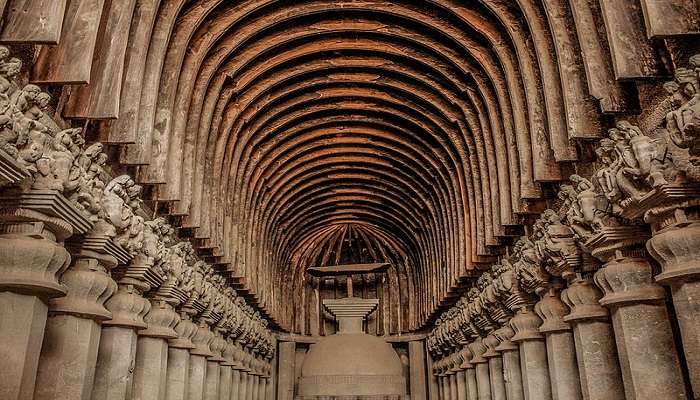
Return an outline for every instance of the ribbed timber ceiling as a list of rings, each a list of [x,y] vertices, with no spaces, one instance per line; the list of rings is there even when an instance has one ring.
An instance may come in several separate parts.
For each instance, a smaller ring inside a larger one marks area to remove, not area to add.
[[[429,0],[413,1],[361,0],[229,1],[215,0],[131,0],[109,4],[104,13],[119,14],[110,34],[129,38],[101,50],[104,59],[124,53],[125,66],[95,68],[101,57],[94,58],[91,83],[72,93],[62,114],[70,118],[114,118],[104,140],[121,147],[120,163],[137,166],[140,183],[157,186],[153,200],[172,204],[172,213],[183,217],[183,224],[255,298],[262,309],[284,329],[308,333],[299,320],[305,267],[336,261],[324,258],[324,248],[350,229],[373,259],[392,262],[388,288],[397,293],[391,306],[407,311],[401,322],[387,322],[391,332],[415,330],[423,326],[478,264],[493,261],[499,245],[520,232],[521,215],[537,211],[543,182],[556,182],[569,175],[567,164],[578,159],[574,139],[599,137],[599,112],[621,112],[628,108],[623,86],[615,81],[608,58],[581,60],[582,50],[591,55],[602,51],[605,41],[590,40],[581,49],[567,0]],[[118,106],[100,96],[107,74],[124,77]],[[577,33],[598,32],[599,14],[577,16]],[[598,7],[579,4],[578,10],[592,10]],[[41,61],[35,75],[42,76]],[[587,72],[596,79],[587,83]]]

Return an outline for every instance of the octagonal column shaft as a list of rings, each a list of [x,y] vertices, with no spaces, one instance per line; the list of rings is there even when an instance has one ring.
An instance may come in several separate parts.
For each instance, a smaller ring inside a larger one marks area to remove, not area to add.
[[[188,374],[189,381],[188,386],[188,400],[203,400],[205,391],[205,383],[207,368],[207,361],[205,356],[192,353],[190,359]]]
[[[259,400],[260,398],[260,394],[261,378],[259,375],[255,375],[253,379],[253,400]]]
[[[499,343],[494,350],[501,354],[503,365],[505,391],[507,400],[524,400],[524,395],[520,363],[519,346],[511,341],[515,333],[507,321],[502,327],[493,332]]]
[[[237,368],[233,368],[231,375],[231,387],[230,400],[238,400],[239,393],[241,384],[241,371]]]
[[[467,400],[479,400],[478,393],[478,387],[476,375],[476,369],[473,367],[465,369],[465,374],[467,393]]]
[[[249,373],[247,378],[246,399],[249,400],[254,400],[255,398],[256,393],[255,380],[256,376],[253,372]]]
[[[500,353],[496,351],[499,341],[494,334],[492,331],[482,342],[486,346],[487,350],[482,356],[488,360],[490,381],[491,395],[493,400],[506,400],[506,393],[502,358]]]
[[[204,321],[200,321],[196,332],[192,340],[195,346],[190,353],[190,360],[188,374],[188,400],[203,400],[205,395],[206,385],[205,386],[207,371],[207,358],[212,356],[210,345],[214,339],[214,335],[209,326]]]
[[[78,257],[63,275],[61,281],[67,288],[67,296],[51,300],[43,344],[39,361],[34,399],[39,400],[89,400],[92,392],[101,333],[101,321],[111,318],[111,313],[104,307],[104,303],[118,287],[107,271],[118,264],[113,256],[84,251]]]
[[[173,347],[171,345],[168,349],[168,362],[166,374],[166,398],[169,400],[186,400],[187,398],[189,383],[189,377],[190,355],[189,349]]]
[[[178,319],[177,315],[171,305],[161,300],[151,300],[151,309],[145,318],[148,328],[140,332],[137,344],[137,350],[134,374],[133,400],[166,400],[166,377],[168,358],[168,340],[177,337],[177,333],[173,329]]]
[[[220,365],[220,376],[219,389],[218,400],[229,400],[231,396],[231,381],[232,371],[231,366],[227,365]]]
[[[189,377],[190,351],[195,347],[192,342],[192,338],[197,330],[197,326],[192,322],[187,314],[182,313],[175,328],[179,337],[169,340],[168,359],[166,374],[166,398],[169,400],[187,400],[189,385]]]
[[[519,349],[517,350],[511,350],[503,351],[502,354],[504,373],[504,377],[506,392],[506,396],[508,400],[524,400],[524,393],[522,381],[522,374],[520,364],[520,360]]]
[[[464,371],[466,397],[460,397],[460,399],[474,400],[478,400],[478,392],[476,378],[476,371],[474,365],[470,362],[473,357],[469,346],[464,343],[462,349],[460,352],[460,357],[463,363],[458,367]]]
[[[518,343],[520,354],[521,371],[523,379],[524,398],[527,400],[552,400],[551,384],[549,377],[549,369],[547,361],[547,352],[544,337],[538,330],[543,321],[529,308],[521,308],[510,321],[511,326],[515,332],[512,341]]]
[[[489,366],[490,382],[492,398],[494,400],[506,400],[505,384],[503,370],[503,362],[501,357],[491,357],[488,362]]]
[[[206,363],[206,375],[205,379],[204,400],[218,400],[219,393],[220,375],[220,363],[216,360],[208,359]]]
[[[71,233],[71,229],[67,223],[30,210],[19,209],[17,210],[4,210],[0,219],[0,338],[0,398],[10,400],[29,400],[33,399],[40,352],[44,338],[48,309],[48,300],[65,294],[64,288],[58,283],[58,278],[68,266],[71,257],[60,242]],[[57,238],[57,233],[63,237]]]
[[[598,299],[602,298],[602,294],[598,288],[594,286],[591,280],[579,278],[572,282],[561,294],[561,299],[572,311],[562,319],[572,325],[580,381],[583,398],[587,400],[611,400],[624,399],[625,397],[612,327],[609,321],[607,310],[599,305]]]
[[[457,396],[457,398],[462,400],[467,399],[467,389],[466,374],[465,370],[461,370],[456,373]]]
[[[579,400],[583,398],[580,385],[574,340],[570,325],[564,321],[563,317],[569,313],[569,309],[561,300],[556,290],[552,288],[543,294],[542,298],[535,306],[535,310],[539,317],[544,321],[538,330],[546,336],[547,359],[549,368],[553,399],[558,400]]]
[[[258,400],[267,400],[267,388],[270,384],[270,378],[268,377],[261,377],[260,380],[260,395],[258,396]]]
[[[488,362],[475,364],[477,384],[478,398],[480,400],[492,400],[491,393],[489,370]]]
[[[456,372],[452,372],[448,375],[448,379],[450,391],[450,398],[454,400],[458,399],[458,389],[457,385]]]
[[[241,371],[240,377],[241,376],[238,394],[238,400],[247,400],[248,377],[248,373],[245,371]]]
[[[646,258],[639,257],[620,257],[609,262],[595,274],[595,282],[604,291],[604,296],[600,301],[601,305],[608,307],[611,313],[625,391],[628,400],[683,399],[687,398],[678,356],[665,303],[665,290],[653,281],[651,266]]]
[[[479,337],[469,344],[469,348],[473,356],[470,361],[475,367],[477,392],[479,400],[491,400],[491,392],[489,371],[488,360],[482,356],[487,349],[483,343],[483,339]]]
[[[144,316],[150,309],[150,302],[141,296],[137,289],[130,285],[120,285],[116,293],[105,303],[105,307],[112,313],[112,319],[103,323],[101,336],[98,351],[94,385],[92,391],[92,400],[121,400],[130,399],[133,387],[133,366],[135,362],[138,336],[137,331],[148,327],[144,321]]]
[[[444,399],[447,400],[457,400],[452,398],[452,394],[450,388],[450,380],[448,375],[444,374],[441,378],[443,387],[443,391]]]

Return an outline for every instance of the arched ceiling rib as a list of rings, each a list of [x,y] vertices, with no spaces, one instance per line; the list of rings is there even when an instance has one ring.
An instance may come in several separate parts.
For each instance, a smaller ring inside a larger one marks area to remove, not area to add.
[[[182,217],[184,232],[190,232],[279,325],[289,330],[302,330],[291,321],[297,312],[283,299],[303,295],[304,268],[317,261],[329,262],[328,250],[350,231],[372,257],[397,263],[393,279],[413,291],[391,306],[409,308],[400,330],[419,329],[480,263],[491,262],[527,213],[537,208],[544,183],[563,179],[566,163],[578,159],[573,139],[597,137],[600,131],[596,101],[590,96],[570,8],[565,0],[394,1],[376,0],[307,0],[301,1],[139,0],[131,24],[119,113],[108,134],[110,143],[121,145],[120,162],[138,167],[140,183],[155,185],[154,200],[171,203],[171,213]]]

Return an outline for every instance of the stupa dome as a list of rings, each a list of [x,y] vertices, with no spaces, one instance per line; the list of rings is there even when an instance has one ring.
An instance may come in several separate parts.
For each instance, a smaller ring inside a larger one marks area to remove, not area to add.
[[[377,305],[377,299],[362,299],[352,297],[343,299],[327,300],[323,304],[338,318],[340,328],[337,334],[322,338],[319,343],[312,345],[304,360],[299,387],[299,394],[304,399],[339,397],[350,399],[355,397],[379,399],[398,399],[406,395],[406,384],[400,359],[390,344],[380,338],[362,332],[362,321]]]

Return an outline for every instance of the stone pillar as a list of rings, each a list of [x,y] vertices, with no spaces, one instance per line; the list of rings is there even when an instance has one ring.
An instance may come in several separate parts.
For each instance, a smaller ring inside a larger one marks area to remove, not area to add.
[[[220,367],[220,377],[218,399],[221,400],[229,400],[231,395],[231,374],[232,370],[230,365],[223,365],[223,363]]]
[[[137,343],[137,351],[134,372],[133,400],[165,400],[166,388],[166,376],[168,357],[168,339],[176,338],[177,334],[174,328],[178,320],[178,316],[171,305],[160,299],[152,299],[151,309],[145,318],[148,328],[140,332]]]
[[[267,400],[267,391],[268,386],[270,383],[270,377],[268,376],[261,376],[260,387],[260,389],[258,399],[261,400]]]
[[[266,400],[275,400],[277,391],[276,385],[277,377],[277,368],[274,367],[277,365],[277,352],[273,351],[270,349],[269,350],[273,354],[268,354],[265,360],[266,392],[265,396]],[[273,348],[277,346],[274,343]]]
[[[214,334],[214,338],[211,343],[210,347],[212,355],[207,360],[204,399],[207,400],[218,400],[219,396],[219,389],[221,378],[222,363],[226,361],[222,354],[227,344],[225,340],[217,328],[217,333]]]
[[[189,374],[190,352],[195,346],[192,340],[197,331],[197,327],[191,320],[189,315],[185,312],[181,312],[179,320],[175,328],[178,337],[168,341],[168,360],[166,374],[166,400],[187,400],[189,385]]]
[[[105,303],[105,307],[112,313],[112,319],[104,322],[102,326],[102,332],[98,350],[95,378],[91,396],[92,400],[123,400],[131,398],[133,386],[133,366],[135,362],[138,336],[136,331],[148,328],[143,317],[150,311],[151,303],[142,296],[137,288],[129,284],[120,284],[116,293]]]
[[[665,290],[653,281],[651,266],[647,260],[640,256],[626,258],[619,251],[617,257],[595,273],[595,282],[604,291],[604,296],[600,301],[601,305],[608,307],[611,313],[624,385],[627,399],[651,400],[664,399],[686,399],[686,393],[681,370],[665,302]]]
[[[111,318],[112,314],[104,307],[104,303],[118,288],[107,272],[117,265],[117,259],[110,255],[87,250],[79,250],[70,268],[63,274],[61,281],[67,288],[67,296],[51,300],[39,362],[34,399],[39,400],[89,400],[92,392],[101,333],[101,322]]]
[[[478,400],[492,400],[491,392],[488,360],[482,356],[486,350],[481,337],[477,337],[473,342],[469,344],[469,348],[473,356],[470,362],[475,365],[476,380],[478,396]]]
[[[199,324],[193,340],[195,347],[190,353],[190,362],[188,374],[189,381],[188,384],[188,400],[203,400],[205,393],[205,384],[207,369],[207,358],[213,355],[211,351],[210,345],[215,337],[209,326],[202,320]]]
[[[260,385],[260,375],[256,374],[253,378],[252,400],[258,400],[260,392],[259,393]]]
[[[277,400],[294,400],[295,362],[296,342],[279,342],[279,355],[278,353],[279,363],[278,377],[277,386],[278,384]],[[240,380],[240,372],[234,370],[234,381],[237,374]],[[412,341],[409,345],[409,358],[412,358],[411,354],[412,344],[411,346]],[[411,363],[411,371],[413,368],[413,363]],[[423,398],[415,400],[428,400]],[[421,350],[424,349],[421,342]],[[233,398],[230,400],[238,400]]]
[[[464,360],[460,367],[464,369],[465,373],[466,399],[469,400],[478,400],[478,393],[476,377],[476,373],[475,366],[471,362],[473,355],[466,344],[465,344],[460,353],[463,360]]]
[[[251,368],[248,373],[247,379],[246,396],[246,400],[253,400],[255,395],[255,373],[254,373]]]
[[[439,392],[439,387],[435,370],[435,366],[434,355],[429,351],[424,352],[426,356],[427,370],[428,372],[426,373],[428,380],[428,395],[431,400],[436,398],[440,399]]]
[[[447,376],[442,367],[438,372],[438,382],[440,390],[440,398],[443,400],[450,400],[449,388],[447,380]],[[440,360],[441,364],[445,360]]]
[[[230,400],[238,400],[239,393],[241,384],[241,371],[238,366],[237,367],[232,368],[231,390]]]
[[[587,400],[616,400],[625,398],[621,374],[614,341],[614,337],[607,310],[599,305],[598,299],[602,298],[602,294],[598,288],[594,286],[590,279],[577,278],[562,292],[561,299],[572,311],[562,319],[572,324],[578,368],[583,398]]]
[[[444,372],[440,372],[439,379],[441,390],[442,395],[442,399],[447,400],[452,400],[450,396],[449,383],[449,379],[446,373]]]
[[[467,399],[467,389],[466,374],[465,369],[461,369],[456,373],[457,393],[457,398],[462,400]]]
[[[547,352],[544,337],[538,330],[543,321],[528,307],[522,307],[509,322],[515,333],[511,340],[519,345],[520,355],[521,370],[523,381],[524,396],[525,400],[552,400],[551,384],[549,378],[549,370],[547,362]]]
[[[515,333],[507,322],[504,326],[494,331],[494,335],[500,341],[495,350],[501,353],[503,363],[504,379],[507,400],[524,400],[524,395],[520,363],[519,346],[511,341]]]
[[[687,197],[675,201],[687,200],[685,204],[697,204],[694,207],[665,207],[661,213],[649,213],[646,217],[652,228],[652,237],[646,243],[646,247],[653,258],[660,264],[662,272],[655,277],[656,281],[671,288],[673,303],[680,330],[685,358],[689,372],[691,384],[696,397],[700,396],[700,317],[700,250],[700,211],[697,206],[698,191],[696,186],[690,189]]]
[[[544,321],[538,330],[545,335],[546,339],[547,358],[552,388],[553,400],[581,400],[583,397],[579,380],[578,368],[576,358],[576,352],[573,335],[570,325],[564,321],[563,317],[569,313],[568,307],[561,301],[558,292],[555,288],[549,288],[542,296],[541,300],[535,305],[536,314]]]
[[[22,209],[0,209],[0,338],[0,398],[10,400],[33,400],[40,351],[43,341],[48,309],[48,299],[65,295],[65,288],[58,283],[58,278],[70,264],[70,256],[63,246],[62,241],[73,233],[73,227],[62,219],[48,216],[35,211]]]
[[[458,387],[457,389],[456,373],[458,372],[451,369],[448,372],[448,381],[450,393],[450,398],[453,400],[458,400]]]
[[[206,371],[204,391],[204,400],[214,400],[218,399],[218,395],[220,379],[220,366],[218,360],[214,359],[208,359],[206,363]]]
[[[219,400],[230,400],[232,389],[232,367],[236,365],[234,358],[235,358],[235,345],[232,339],[226,339],[226,344],[222,355],[224,359],[221,363],[220,381],[219,390]]]
[[[248,374],[246,370],[242,370],[240,376],[241,376],[238,394],[238,400],[247,400],[248,377]]]
[[[491,333],[483,340],[483,344],[486,346],[487,350],[482,356],[488,360],[489,369],[491,393],[493,400],[507,400],[506,393],[503,366],[503,361],[501,355],[495,349],[499,343],[498,339]]]
[[[410,382],[410,391],[412,400],[427,400],[426,379],[426,359],[424,341],[412,341],[408,343],[409,358]],[[279,377],[280,391],[282,390],[282,347],[283,343],[280,343],[280,373]],[[280,398],[277,400],[292,400]]]

